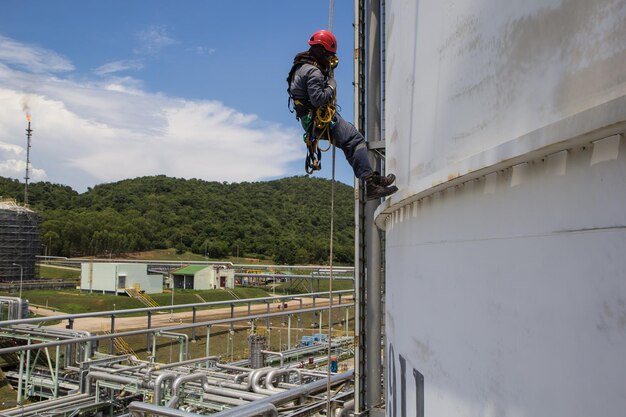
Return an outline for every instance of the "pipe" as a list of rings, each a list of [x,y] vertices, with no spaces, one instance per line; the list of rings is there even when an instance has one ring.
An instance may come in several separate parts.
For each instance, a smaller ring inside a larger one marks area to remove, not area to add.
[[[325,389],[328,383],[327,379],[320,379],[320,380],[278,393],[256,401],[237,407],[212,414],[211,417],[245,417],[258,416],[260,412],[276,416],[276,414],[272,414],[272,408],[267,405],[277,406],[316,392]],[[141,402],[134,401],[128,405],[129,412],[136,414],[145,413],[166,417],[197,417],[197,414]],[[354,374],[353,370],[348,372],[334,375],[330,377],[330,385],[336,385],[352,378]]]
[[[217,368],[231,370],[246,372],[250,373],[248,372],[252,371],[248,368],[240,367],[232,365],[217,363],[215,365]]]
[[[235,397],[230,397],[224,396],[218,393],[217,395],[210,393],[205,393],[202,395],[202,399],[213,403],[218,403],[225,404],[231,406],[238,406],[243,405],[248,403],[249,401]]]
[[[206,375],[198,373],[193,373],[186,375],[178,376],[172,384],[172,395],[170,400],[166,406],[175,408],[178,407],[179,397],[180,399],[179,393],[180,387],[187,382],[198,380],[200,380],[203,386],[205,385],[207,379]]]
[[[178,375],[178,374],[168,372],[164,372],[157,377],[153,384],[153,390],[154,404],[160,406],[162,400],[163,394],[163,389],[162,387],[166,381],[174,381]]]
[[[344,402],[344,406],[340,409],[339,409],[337,415],[336,413],[336,417],[348,417],[349,413],[354,410],[354,399]]]
[[[284,357],[285,357],[284,353],[280,352],[275,352],[267,350],[261,350],[260,352],[263,354],[272,355],[276,355],[280,357],[280,368],[283,368],[284,366]]]
[[[139,413],[148,414],[165,417],[197,417],[199,414],[171,408],[158,407],[151,404],[138,402],[135,401],[130,404],[128,408],[131,414],[135,415]],[[271,417],[277,417],[278,413],[276,407],[271,404],[264,404],[246,412],[243,414],[236,414],[240,417],[252,417],[256,416]],[[248,404],[233,408],[238,409],[242,407],[247,407]]]
[[[39,402],[26,405],[23,407],[15,408],[11,410],[3,410],[1,414],[9,416],[14,415],[20,415],[27,412],[32,412],[44,409],[48,409],[58,405],[66,405],[90,399],[90,396],[87,394],[78,394],[76,395],[69,395],[62,398],[47,400]],[[14,409],[15,413],[12,413]]]
[[[18,320],[22,319],[22,312],[24,300],[19,297],[1,296],[0,299],[0,304],[3,304],[2,301],[5,300],[7,301],[7,320],[11,320],[15,314],[18,318]]]
[[[302,377],[301,370],[296,368],[291,368],[289,369],[285,369],[273,370],[268,373],[266,377],[265,382],[266,388],[273,391],[277,390],[274,384],[274,379],[278,376],[288,375],[291,373],[296,373],[298,376],[298,382],[302,384]]]
[[[142,384],[140,380],[131,377],[103,372],[95,371],[87,373],[86,393],[90,395],[92,394],[91,385],[91,380],[93,379],[104,380],[124,384],[133,384],[137,386],[141,386]]]
[[[199,381],[203,390],[207,395],[203,395],[203,398],[209,396],[211,397],[212,401],[219,401],[231,405],[235,405],[237,406],[245,404],[249,401],[259,400],[259,397],[252,394],[245,393],[240,391],[236,392],[227,389],[213,387],[208,381],[208,377],[202,373],[193,373],[188,375],[178,376],[172,385],[172,395],[165,407],[178,408],[182,395],[181,387],[188,382]],[[226,401],[224,397],[229,398]]]
[[[156,333],[164,336],[169,336],[178,338],[180,341],[180,337],[185,339],[185,360],[189,358],[189,338],[187,334],[167,331],[160,331]]]
[[[260,398],[262,395],[252,393],[250,388],[246,385],[226,382],[224,381],[216,381],[208,379],[207,383],[214,386],[222,388],[227,388],[237,390],[242,392],[242,394],[251,395],[257,395],[256,399]],[[274,392],[264,392],[259,394],[262,394],[270,395]]]
[[[217,360],[220,358],[217,356],[206,356],[204,357],[177,362],[166,364],[158,364],[151,367],[147,372],[145,378],[147,380],[151,379],[151,376],[153,372],[165,369],[168,369],[180,366],[195,364],[195,363],[213,360]]]

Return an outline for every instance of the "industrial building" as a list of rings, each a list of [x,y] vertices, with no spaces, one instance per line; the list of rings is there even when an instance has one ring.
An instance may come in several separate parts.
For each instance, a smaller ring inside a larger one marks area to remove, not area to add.
[[[177,289],[192,289],[196,290],[219,289],[232,289],[235,285],[235,273],[234,269],[222,264],[214,265],[190,265],[171,272],[172,277],[170,285]]]
[[[128,289],[137,290],[148,294],[163,293],[163,282],[164,278],[162,274],[150,273],[147,264],[123,263],[115,263],[81,262],[81,274],[80,287],[81,291],[93,292],[94,291],[105,293],[120,294],[126,294]]]
[[[38,214],[27,207],[19,205],[13,200],[5,199],[0,199],[0,281],[10,281],[31,280],[35,278],[35,260],[40,251],[40,237],[39,228],[40,218]]]

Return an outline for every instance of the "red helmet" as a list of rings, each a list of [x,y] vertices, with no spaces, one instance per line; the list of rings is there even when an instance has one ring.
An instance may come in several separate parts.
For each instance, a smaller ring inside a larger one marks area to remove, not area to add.
[[[337,41],[334,35],[330,31],[324,30],[319,30],[312,35],[309,40],[308,44],[311,45],[320,44],[324,47],[326,51],[335,54],[337,50]]]

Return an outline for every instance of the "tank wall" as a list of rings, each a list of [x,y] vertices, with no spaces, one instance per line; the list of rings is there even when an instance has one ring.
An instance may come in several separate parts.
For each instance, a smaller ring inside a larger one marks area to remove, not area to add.
[[[608,139],[616,146],[612,159],[595,162],[602,144],[557,155],[558,160],[539,160],[522,167],[508,169],[425,198],[394,214],[387,226],[387,255],[386,328],[388,361],[387,416],[415,415],[419,403],[423,404],[425,416],[616,416],[622,416],[626,407],[626,256],[626,162],[626,143],[620,137]],[[423,401],[421,395],[416,375],[423,375]]]
[[[586,416],[590,415],[621,416],[626,408],[626,283],[623,272],[626,268],[626,150],[626,3],[618,0],[531,0],[523,2],[477,1],[389,0],[385,1],[385,130],[387,171],[395,173],[400,190],[378,208],[376,224],[386,231],[386,390],[386,416]]]
[[[399,201],[447,180],[623,120],[612,107],[626,96],[626,3],[619,0],[534,0],[515,2],[462,0],[458,1],[410,1],[390,0],[386,2],[385,131],[388,170],[396,173],[400,191],[392,200]],[[598,115],[588,111],[602,106],[608,107]]]

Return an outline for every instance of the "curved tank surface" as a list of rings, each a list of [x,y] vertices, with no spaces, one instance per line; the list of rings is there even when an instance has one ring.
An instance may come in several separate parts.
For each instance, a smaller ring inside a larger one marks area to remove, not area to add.
[[[423,0],[413,2],[390,0],[385,2],[385,130],[387,170],[395,173],[400,191],[384,202],[377,211],[376,224],[386,231],[386,416],[623,416],[626,405],[626,212],[626,5],[622,0],[437,1]]]

